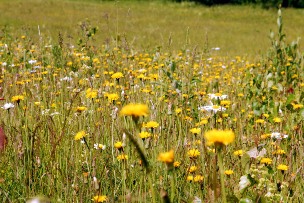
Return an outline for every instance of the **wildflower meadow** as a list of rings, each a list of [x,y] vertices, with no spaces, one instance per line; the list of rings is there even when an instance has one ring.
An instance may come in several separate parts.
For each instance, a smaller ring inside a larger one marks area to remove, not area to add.
[[[304,161],[303,132],[304,106],[304,54],[300,39],[287,40],[288,33],[284,29],[284,9],[279,8],[273,14],[272,30],[264,37],[269,42],[267,48],[258,56],[256,51],[250,57],[245,51],[248,47],[243,47],[243,55],[233,55],[220,51],[226,47],[211,46],[207,35],[202,32],[203,46],[161,46],[154,44],[148,48],[132,46],[132,39],[117,34],[119,29],[118,18],[113,36],[104,41],[98,39],[99,28],[87,19],[75,26],[75,36],[68,38],[59,33],[40,34],[42,27],[38,27],[38,35],[32,36],[26,28],[15,32],[8,27],[2,27],[0,38],[0,202],[131,202],[164,203],[189,202],[194,203],[209,202],[213,203],[222,202],[262,203],[271,202],[302,202],[304,197]],[[107,6],[119,7],[119,2],[106,2]],[[172,3],[158,3],[158,7],[165,6],[177,6]],[[169,36],[164,45],[176,42]],[[189,9],[197,9],[196,5],[188,4]],[[186,44],[192,37],[186,34]],[[88,4],[104,4],[90,1]],[[302,33],[291,33],[301,37]]]

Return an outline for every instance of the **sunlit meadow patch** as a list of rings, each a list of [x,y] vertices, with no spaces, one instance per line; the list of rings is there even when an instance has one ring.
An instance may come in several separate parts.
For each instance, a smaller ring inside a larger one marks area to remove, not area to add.
[[[274,41],[268,58],[253,63],[243,56],[228,58],[217,54],[212,55],[193,50],[177,50],[165,51],[158,49],[144,51],[129,49],[122,40],[112,44],[97,45],[93,43],[93,28],[88,25],[82,25],[86,32],[82,43],[73,45],[66,42],[32,41],[30,36],[24,35],[13,39],[7,36],[0,37],[1,96],[1,124],[8,139],[0,132],[1,151],[0,176],[0,200],[7,202],[21,201],[39,194],[46,196],[55,202],[189,202],[196,200],[220,202],[238,202],[244,198],[251,201],[278,202],[297,201],[302,199],[302,186],[303,134],[303,56],[295,46],[289,45],[282,39]]]

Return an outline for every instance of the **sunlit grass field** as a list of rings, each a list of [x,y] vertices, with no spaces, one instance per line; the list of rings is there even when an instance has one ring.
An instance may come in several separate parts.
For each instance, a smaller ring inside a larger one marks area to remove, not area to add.
[[[267,10],[250,6],[230,6],[206,7],[190,4],[178,4],[155,1],[144,2],[124,1],[120,2],[76,1],[15,1],[0,0],[0,69],[0,202],[44,202],[201,202],[301,202],[303,198],[303,168],[304,150],[303,146],[304,92],[303,49],[299,37],[303,37],[304,29],[302,18],[304,11],[295,9]]]
[[[61,1],[53,0],[49,1],[33,0],[24,1],[20,0],[1,0],[0,6],[1,12],[0,25],[7,25],[17,34],[21,35],[30,34],[31,38],[38,40],[38,25],[41,34],[45,40],[52,36],[53,42],[57,40],[59,31],[63,36],[66,42],[78,40],[80,30],[79,23],[89,20],[92,25],[98,27],[99,31],[96,35],[95,39],[99,44],[112,41],[117,38],[127,41],[128,45],[142,51],[160,47],[165,50],[197,49],[201,51],[205,48],[220,47],[222,55],[234,56],[247,54],[251,58],[265,53],[270,45],[269,35],[271,30],[276,30],[276,9],[267,10],[252,6],[216,6],[211,8],[189,4],[180,4],[164,3],[157,1],[142,1],[138,2],[130,1],[106,2],[90,1]],[[288,33],[287,40],[291,42],[299,37],[303,38],[304,28],[303,16],[304,10],[298,9],[284,9],[284,30]]]

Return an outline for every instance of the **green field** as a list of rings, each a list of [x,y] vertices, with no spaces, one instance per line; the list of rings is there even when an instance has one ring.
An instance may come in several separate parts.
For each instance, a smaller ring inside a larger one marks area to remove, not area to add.
[[[98,43],[110,42],[118,36],[127,40],[131,47],[142,50],[149,49],[149,50],[159,46],[166,50],[192,49],[196,48],[203,50],[208,44],[208,48],[217,47],[221,47],[221,55],[242,55],[246,54],[252,56],[264,54],[270,45],[269,35],[271,30],[276,30],[276,9],[265,10],[258,7],[248,6],[217,6],[209,8],[202,6],[194,6],[190,4],[180,4],[162,3],[157,1],[147,2],[122,1],[116,2],[105,2],[99,3],[95,1],[58,1],[54,0],[50,1],[31,0],[25,1],[11,1],[1,0],[0,8],[1,12],[0,25],[8,25],[16,34],[23,35],[27,34],[36,39],[37,39],[39,25],[42,36],[47,39],[51,37],[55,42],[59,32],[63,34],[65,41],[76,41],[80,29],[78,24],[88,19],[92,25],[100,28],[95,37]],[[303,38],[304,28],[304,23],[302,19],[304,15],[304,10],[298,9],[284,9],[284,29],[287,34],[287,40],[291,42],[299,37]],[[74,39],[69,39],[70,35]]]
[[[206,7],[189,3],[176,4],[165,1],[84,1],[0,0],[0,193],[0,202],[76,202],[153,202],[223,203],[228,202],[254,203],[301,202],[304,197],[303,167],[304,73],[304,59],[302,41],[304,30],[304,10],[296,9],[268,10],[252,6],[224,6]]]

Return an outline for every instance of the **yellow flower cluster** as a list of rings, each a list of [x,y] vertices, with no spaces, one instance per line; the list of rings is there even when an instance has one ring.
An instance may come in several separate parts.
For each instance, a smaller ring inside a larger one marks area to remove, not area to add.
[[[227,145],[233,142],[235,138],[235,134],[230,130],[211,130],[206,132],[205,131],[206,144],[209,146],[214,144],[215,145]]]
[[[149,110],[147,105],[143,104],[131,104],[133,103],[129,104],[123,107],[120,112],[120,115],[125,116],[131,116],[135,117],[146,116],[149,114]]]
[[[158,160],[167,164],[170,164],[174,162],[174,152],[175,151],[171,150],[170,151],[162,153],[159,154],[158,159]]]

